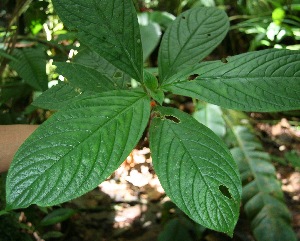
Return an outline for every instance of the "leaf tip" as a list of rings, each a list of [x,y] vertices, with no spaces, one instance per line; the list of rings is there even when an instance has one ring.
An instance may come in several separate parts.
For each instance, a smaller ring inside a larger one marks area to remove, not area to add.
[[[233,233],[234,229],[231,230],[227,232],[224,232],[231,238],[233,238]]]

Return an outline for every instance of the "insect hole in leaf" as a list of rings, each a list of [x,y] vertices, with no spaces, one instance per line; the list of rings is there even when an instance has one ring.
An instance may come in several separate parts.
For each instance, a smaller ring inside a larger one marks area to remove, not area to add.
[[[200,75],[197,74],[193,74],[189,76],[188,79],[190,81],[194,80],[195,79]]]
[[[165,115],[165,117],[164,115],[165,119],[167,119],[177,124],[181,122],[180,119],[174,116],[170,115]]]
[[[225,196],[230,199],[232,199],[232,197],[230,193],[228,188],[226,186],[222,185],[220,185],[219,188],[220,192]]]

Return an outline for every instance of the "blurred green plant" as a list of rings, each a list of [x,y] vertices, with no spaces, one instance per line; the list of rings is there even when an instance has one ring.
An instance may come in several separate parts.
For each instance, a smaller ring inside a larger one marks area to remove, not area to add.
[[[234,21],[239,19],[238,23],[232,25],[232,29],[236,29],[250,36],[252,35],[249,50],[251,51],[264,48],[278,48],[299,50],[300,46],[299,42],[300,38],[300,20],[299,16],[300,10],[300,3],[298,0],[294,1],[284,1],[280,0],[276,1],[263,0],[257,1],[252,1],[247,0],[243,1],[239,1],[238,7],[238,15],[232,15],[230,19]]]
[[[74,38],[68,38],[71,36],[63,36],[66,32],[58,18],[53,12],[52,4],[47,0],[43,1],[28,1],[8,2],[4,5],[1,13],[5,21],[1,22],[0,33],[1,42],[0,47],[0,73],[1,77],[0,84],[0,112],[1,110],[0,121],[1,124],[31,123],[40,123],[47,118],[45,113],[43,113],[35,107],[29,106],[33,99],[43,91],[48,90],[49,82],[58,78],[51,63],[55,60],[67,61],[70,49],[77,47],[72,46]],[[61,45],[64,40],[67,44]]]
[[[286,166],[288,165],[295,168],[297,170],[299,170],[300,168],[300,157],[299,153],[295,150],[291,150],[291,151],[286,152],[283,157],[272,156],[272,161],[279,163],[282,165]]]
[[[68,208],[53,207],[49,208],[40,208],[35,206],[26,209],[20,210],[14,212],[10,212],[0,211],[0,241],[12,241],[16,240],[21,241],[32,241],[34,234],[36,238],[40,237],[42,239],[47,240],[55,238],[60,238],[64,236],[65,230],[59,229],[57,225],[61,226],[63,223],[66,227],[67,220],[73,216],[76,212],[75,210]],[[0,174],[0,210],[6,208],[4,207],[5,201],[5,174]]]
[[[162,232],[158,235],[158,241],[183,241],[181,240],[190,241],[195,241],[202,240],[204,231],[206,230],[206,228],[194,222],[185,215],[175,204],[170,201],[168,201],[163,204],[162,211],[162,218],[161,216],[163,228]]]
[[[232,113],[228,115],[232,118],[225,118],[226,123],[230,130],[230,138],[233,143],[233,147],[231,148],[231,152],[238,165],[241,175],[243,186],[242,204],[243,203],[245,212],[251,221],[251,228],[256,241],[297,240],[296,236],[291,226],[291,215],[287,207],[284,202],[284,196],[279,183],[276,177],[275,169],[272,164],[270,156],[264,151],[262,146],[253,133],[250,125],[242,125],[236,124],[242,119],[247,119],[246,115],[239,116],[237,120],[235,120],[231,117],[237,117],[238,115]]]

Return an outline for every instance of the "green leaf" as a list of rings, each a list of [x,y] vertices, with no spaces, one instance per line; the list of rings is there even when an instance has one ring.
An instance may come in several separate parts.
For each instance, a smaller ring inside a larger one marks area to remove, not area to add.
[[[279,204],[284,205],[278,202],[277,205],[270,205],[266,204],[258,215],[254,219],[251,226],[253,230],[253,233],[257,241],[280,241],[285,240],[294,241],[298,240],[290,224],[290,221],[287,222],[286,219],[290,220],[290,215],[289,211],[285,205],[284,206],[285,215],[283,212],[282,208]]]
[[[47,90],[48,86],[48,78],[46,74],[46,56],[43,48],[39,47],[35,48],[31,48],[15,49],[12,55],[18,60],[9,62],[10,67],[14,69],[25,82],[37,90],[41,90],[42,91]]]
[[[89,67],[75,63],[56,62],[53,64],[57,66],[57,72],[63,75],[67,79],[71,86],[81,89],[81,91],[101,92],[119,89],[117,84],[113,82],[113,80],[109,78],[105,75]]]
[[[7,52],[2,49],[0,49],[0,56],[1,56],[12,61],[16,61],[17,63],[18,59],[17,58],[10,54],[6,53]]]
[[[165,226],[163,231],[159,234],[158,241],[192,241],[194,240],[191,236],[189,228],[187,226],[184,221],[180,221],[182,220],[176,218],[169,221]]]
[[[0,210],[0,216],[5,215],[10,213],[4,210]]]
[[[216,8],[196,7],[185,12],[179,15],[175,21],[171,25],[163,37],[159,53],[159,71],[161,83],[170,83],[169,78],[179,71],[200,62],[205,57],[216,47],[217,47],[224,38],[229,28],[229,21],[225,12]]]
[[[144,70],[144,83],[148,93],[151,97],[161,105],[163,105],[162,104],[164,100],[164,93],[162,90],[158,88],[158,81],[156,77],[148,71]]]
[[[120,89],[128,89],[127,85],[130,83],[131,77],[126,74],[122,71],[110,63],[98,54],[90,49],[86,47],[81,47],[78,53],[73,60],[76,63],[92,68],[111,79],[117,84]]]
[[[167,29],[170,25],[176,18],[175,16],[170,13],[161,11],[150,11],[152,12],[147,12],[148,15],[151,21],[152,21],[159,24],[163,29]]]
[[[203,100],[227,108],[248,111],[260,111],[264,112],[271,111],[278,111],[300,109],[300,56],[299,51],[279,50],[273,49],[246,53],[232,57],[229,57],[222,61],[214,61],[202,63],[178,73],[173,79],[178,82],[162,87],[176,94],[184,95]]]
[[[49,240],[55,238],[60,238],[64,236],[64,234],[58,231],[49,231],[42,235],[42,238],[45,240]]]
[[[162,105],[165,98],[164,92],[160,89],[156,90],[154,93],[152,90],[151,95],[151,97],[161,105]]]
[[[16,80],[14,81],[10,81],[2,83],[1,82],[0,89],[0,105],[1,105],[10,100],[11,100],[15,101],[13,102],[14,104],[16,100],[21,99],[27,98],[32,95],[32,88],[28,85],[23,82],[25,81],[20,80]]]
[[[150,113],[150,100],[145,93],[138,91],[124,91],[117,91],[105,92],[88,97],[69,105],[67,110],[57,112],[39,127],[23,144],[19,149],[14,158],[8,173],[6,187],[6,198],[7,204],[6,209],[24,208],[32,204],[43,206],[55,205],[80,196],[94,188],[108,177],[125,159],[141,137],[147,124]]]
[[[147,89],[148,89],[152,91],[156,91],[158,87],[158,81],[156,77],[152,74],[146,70],[144,70],[144,83]]]
[[[57,223],[62,222],[68,219],[73,216],[76,212],[75,210],[67,208],[59,208],[50,213],[45,217],[41,220],[40,225],[43,226],[47,226],[52,225]]]
[[[284,156],[284,157],[288,162],[290,164],[294,167],[296,168],[300,168],[300,157],[298,153],[294,150],[288,152],[286,152]]]
[[[161,31],[159,25],[155,23],[149,22],[148,25],[141,25],[140,27],[142,43],[143,43],[143,61],[145,61],[155,49],[159,43],[161,34]]]
[[[206,227],[232,235],[234,227],[238,219],[241,191],[241,184],[237,167],[230,153],[223,142],[209,129],[195,120],[191,116],[173,108],[158,107],[156,113],[157,117],[152,120],[150,131],[150,145],[154,168],[166,193],[176,205],[186,213],[190,218]]]
[[[86,45],[92,47],[95,52],[96,52],[109,62],[125,72],[138,81],[142,82],[143,75],[142,72],[143,63],[142,56],[142,47],[140,33],[135,9],[133,5],[132,1],[116,0],[86,0],[70,1],[52,0],[54,8],[63,22],[71,29],[78,30],[78,36],[79,40]]]
[[[213,131],[217,135],[222,138],[225,134],[226,132],[225,121],[223,120],[221,107],[207,103],[204,103],[202,107],[198,111],[194,112],[193,117],[198,121],[206,126]]]
[[[59,82],[58,84],[52,87],[44,92],[33,101],[32,104],[33,105],[41,108],[53,110],[59,110],[65,108],[68,104],[72,103],[80,98],[82,95],[80,92],[68,84],[67,84],[63,82]]]
[[[150,55],[152,53],[159,43],[161,36],[161,31],[160,26],[156,23],[152,22],[149,18],[149,14],[146,12],[139,14],[140,31],[141,35],[142,44],[143,50],[143,61],[145,61]]]

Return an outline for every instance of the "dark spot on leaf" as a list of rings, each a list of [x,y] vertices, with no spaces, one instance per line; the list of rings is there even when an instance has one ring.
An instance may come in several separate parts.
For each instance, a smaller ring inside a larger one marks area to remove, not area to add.
[[[228,60],[226,58],[222,58],[221,61],[222,62],[224,63],[228,63]]]
[[[220,185],[219,188],[220,192],[225,196],[230,199],[232,199],[232,197],[230,193],[228,188],[226,186],[222,185]]]
[[[189,76],[188,79],[190,81],[195,79],[200,75],[196,74],[193,74]]]
[[[113,77],[116,78],[121,78],[123,74],[121,73],[123,72],[118,71],[114,73]]]
[[[209,37],[212,35],[209,33],[206,35]]]
[[[164,116],[166,120],[167,119],[173,122],[178,124],[179,122],[180,124],[180,119],[177,118],[177,117],[170,115],[166,115]]]
[[[182,19],[186,19],[186,17],[184,16],[182,16]]]
[[[102,39],[105,40],[106,40],[106,37],[103,36]]]

